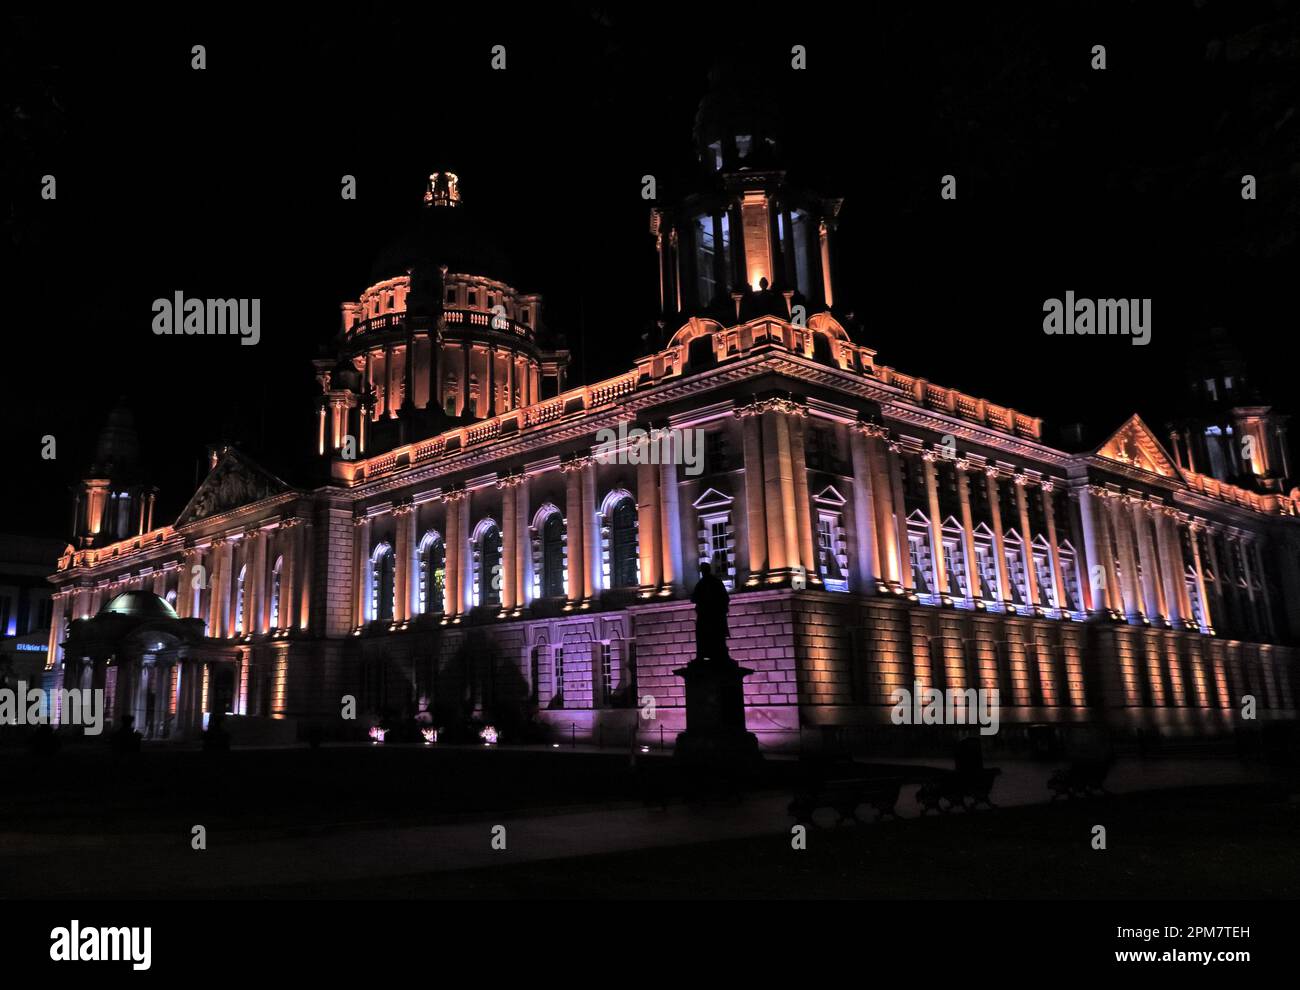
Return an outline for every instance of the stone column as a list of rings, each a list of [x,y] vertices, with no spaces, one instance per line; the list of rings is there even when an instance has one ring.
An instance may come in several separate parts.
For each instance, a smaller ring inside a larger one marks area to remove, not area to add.
[[[309,519],[300,526],[295,546],[295,553],[299,561],[297,572],[297,611],[296,622],[299,629],[305,630],[309,628],[311,613],[311,600],[313,573],[313,525]]]
[[[1152,521],[1155,527],[1156,552],[1159,559],[1167,618],[1174,628],[1184,628],[1184,616],[1188,614],[1184,609],[1185,589],[1185,577],[1180,545],[1173,530],[1173,516],[1177,511],[1162,505],[1152,506]]]
[[[936,453],[932,450],[922,450],[921,455],[929,511],[936,592],[947,604],[951,599],[943,549],[943,534],[938,494],[937,471],[935,465]]]
[[[657,465],[649,463],[649,446],[643,441],[640,452],[640,461],[637,466],[638,536],[641,585],[641,595],[647,596],[657,591],[661,579],[660,558],[662,543],[660,527],[660,518]],[[749,484],[747,461],[745,484]]]
[[[595,465],[594,459],[588,457],[581,472],[584,548],[584,600],[593,601],[602,589],[601,572],[601,534],[597,515]]]
[[[1060,556],[1058,536],[1056,524],[1053,499],[1054,483],[1050,481],[1043,481],[1039,488],[1049,550],[1054,599],[1053,605],[1062,612],[1066,612],[1066,588]]]
[[[1191,547],[1196,584],[1202,612],[1202,630],[1208,634],[1213,634],[1213,623],[1200,549],[1200,535],[1204,528],[1204,523],[1200,520],[1189,520],[1189,542]]]
[[[412,588],[418,585],[413,566],[414,540],[412,533],[415,517],[413,503],[408,500],[395,505],[393,509],[395,525],[393,616],[394,624],[402,624],[408,621],[413,612],[411,605]]]
[[[1149,504],[1143,499],[1134,497],[1128,500],[1127,504],[1134,531],[1137,537],[1137,547],[1140,563],[1142,599],[1147,617],[1154,623],[1158,623],[1168,615],[1162,594],[1162,585],[1159,564],[1153,545],[1151,521],[1149,515]]]
[[[301,579],[298,560],[298,545],[302,530],[301,520],[295,517],[284,519],[281,525],[282,539],[281,551],[283,560],[280,583],[278,629],[285,630],[296,628],[297,622],[297,591],[298,583]]]
[[[993,535],[993,548],[999,586],[998,594],[1002,602],[1010,608],[1011,597],[1004,538],[1004,534],[998,486],[999,469],[995,466],[989,466],[985,468],[987,491]]]
[[[1214,605],[1214,614],[1219,616],[1222,624],[1225,613],[1224,598],[1227,593],[1224,589],[1227,576],[1219,565],[1216,543],[1216,538],[1219,532],[1219,528],[1217,524],[1204,523],[1206,549],[1208,553],[1210,569],[1215,576],[1214,587],[1215,600]]]
[[[789,403],[787,423],[790,440],[790,457],[793,476],[793,500],[800,561],[805,570],[808,585],[820,585],[822,580],[814,547],[813,529],[804,437],[804,420],[807,415],[806,407],[796,403]]]
[[[459,615],[461,596],[459,588],[461,548],[459,538],[460,528],[459,524],[460,504],[458,493],[454,491],[449,491],[444,494],[444,500],[446,511],[444,549],[445,556],[444,567],[444,616],[451,617]]]
[[[177,572],[176,602],[175,607],[178,617],[183,618],[191,617],[193,610],[192,565],[196,552],[193,548],[186,548],[182,552],[178,561]]]
[[[513,488],[516,506],[516,586],[515,599],[517,612],[529,604],[532,584],[532,549],[530,535],[530,507],[529,484],[527,474],[520,473]]]
[[[358,629],[366,624],[369,603],[367,599],[370,545],[370,519],[364,515],[354,516],[354,590],[355,594],[354,625]]]
[[[228,638],[232,633],[229,618],[230,596],[233,559],[233,545],[227,537],[217,537],[213,542],[214,573],[211,579],[214,583],[210,607],[212,618],[211,624],[217,638]]]
[[[870,424],[856,423],[850,433],[850,440],[854,485],[853,500],[857,563],[856,592],[863,594],[876,590],[882,574],[878,561],[872,470],[867,449],[868,440],[864,428]]]
[[[660,527],[662,547],[661,566],[663,588],[668,592],[683,586],[687,578],[683,570],[683,566],[677,466],[670,457],[667,461],[659,466],[660,478],[659,494],[660,508]]]
[[[1030,605],[1036,610],[1042,606],[1038,589],[1037,573],[1034,558],[1033,540],[1029,520],[1027,499],[1025,490],[1030,479],[1024,474],[1016,474],[1013,479],[1022,545],[1023,565],[1025,570],[1027,590]]]
[[[968,585],[968,600],[972,602],[981,600],[983,577],[979,572],[977,557],[975,551],[973,513],[970,496],[968,473],[970,469],[970,461],[963,459],[958,459],[955,464],[957,488],[959,499],[962,529],[962,549],[966,565]]]
[[[899,553],[900,576],[902,587],[908,592],[913,592],[915,588],[914,575],[910,560],[910,542],[908,536],[906,503],[902,486],[901,463],[902,451],[898,443],[890,442],[885,445],[888,453],[887,460],[894,512],[893,521]]]
[[[502,507],[502,569],[501,608],[504,613],[513,612],[518,605],[519,573],[518,534],[518,509],[515,497],[518,476],[508,475],[497,480],[497,487],[501,493]]]
[[[890,451],[886,440],[887,430],[877,424],[864,424],[862,431],[865,441],[868,464],[868,472],[871,477],[874,500],[874,523],[879,570],[882,580],[894,591],[901,589],[904,566],[898,541],[898,530],[895,519],[892,477],[889,463]]]
[[[566,475],[566,502],[565,507],[568,560],[568,596],[569,608],[582,601],[585,590],[585,553],[584,516],[582,506],[582,459],[576,456],[561,465],[561,469]]]
[[[227,553],[229,560],[226,603],[227,611],[227,636],[233,637],[244,632],[247,627],[249,589],[248,584],[249,569],[248,564],[248,543],[245,537],[236,537],[231,540]],[[243,628],[240,628],[239,618],[238,583],[241,569],[245,575],[243,602],[244,616]]]
[[[458,493],[459,499],[458,518],[458,531],[456,538],[460,546],[458,559],[460,568],[459,583],[459,614],[467,614],[473,609],[473,547],[471,541],[472,501],[472,491],[463,488]]]
[[[1120,581],[1124,612],[1128,621],[1132,623],[1140,622],[1142,618],[1136,575],[1137,568],[1132,537],[1131,514],[1125,511],[1126,497],[1116,497],[1108,500],[1111,522],[1117,538],[1121,570]]]
[[[1119,586],[1118,574],[1115,567],[1116,552],[1112,544],[1108,516],[1107,500],[1110,496],[1109,490],[1099,486],[1085,486],[1079,489],[1083,511],[1082,518],[1085,525],[1085,540],[1088,539],[1088,526],[1090,522],[1097,546],[1090,548],[1089,582],[1094,589],[1094,610],[1099,611],[1108,610],[1116,614],[1123,610],[1123,601]]]
[[[824,218],[818,224],[821,265],[825,306],[829,309],[834,305],[833,300],[830,249],[830,239],[828,223]]]
[[[253,532],[251,547],[251,573],[255,603],[251,616],[251,622],[246,623],[249,632],[257,634],[265,634],[268,628],[269,617],[268,596],[268,569],[267,552],[270,533],[256,528]]]
[[[769,569],[784,572],[798,564],[799,554],[794,502],[794,485],[790,455],[788,427],[783,413],[779,411],[780,401],[768,400],[758,403],[762,416],[763,469]]]

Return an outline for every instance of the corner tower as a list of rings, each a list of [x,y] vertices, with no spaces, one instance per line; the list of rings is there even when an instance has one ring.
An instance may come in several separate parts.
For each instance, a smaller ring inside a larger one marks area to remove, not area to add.
[[[661,321],[670,331],[692,317],[704,317],[728,325],[764,314],[790,319],[797,305],[807,314],[831,309],[835,302],[832,238],[842,200],[823,196],[788,180],[782,128],[755,70],[736,64],[716,67],[710,74],[711,89],[701,101],[693,130],[699,173],[694,189],[676,205],[652,210],[651,225],[658,256]]]
[[[120,404],[110,414],[97,439],[93,461],[86,476],[76,488],[72,524],[74,548],[81,549],[100,547],[152,530],[156,489],[144,483],[139,469],[139,441],[132,414]]]

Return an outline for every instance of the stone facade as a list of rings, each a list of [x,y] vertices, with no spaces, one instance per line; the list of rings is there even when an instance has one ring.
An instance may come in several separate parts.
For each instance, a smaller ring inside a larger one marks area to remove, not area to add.
[[[91,666],[165,664],[180,672],[148,709],[167,713],[150,735],[185,735],[218,705],[243,718],[337,725],[344,695],[356,697],[359,722],[496,723],[517,737],[651,743],[682,728],[682,685],[672,672],[695,654],[690,591],[703,561],[732,589],[730,652],[754,673],[745,683],[749,727],[767,747],[794,745],[803,726],[886,726],[895,689],[997,689],[1002,723],[1015,729],[1043,721],[1199,736],[1225,730],[1250,694],[1263,718],[1295,717],[1300,633],[1300,497],[1288,486],[1284,420],[1257,403],[1202,430],[1215,444],[1193,443],[1186,421],[1168,449],[1136,415],[1097,448],[1068,451],[1047,444],[1039,418],[881,365],[836,316],[832,236],[839,203],[791,187],[773,162],[777,141],[701,118],[701,160],[711,172],[706,191],[652,214],[663,326],[678,328],[613,379],[568,388],[566,350],[545,338],[539,296],[520,294],[446,237],[465,232],[458,177],[431,175],[419,257],[405,244],[356,302],[344,305],[338,361],[318,361],[317,483],[290,485],[234,449],[214,450],[210,474],[173,524],[154,526],[154,495],[130,469],[135,440],[121,416],[111,422],[78,500],[76,535],[58,566],[47,668],[52,679],[78,684]],[[125,590],[148,590],[205,625],[201,644],[134,646],[118,656],[66,656],[67,628]],[[1232,424],[1249,424],[1250,457],[1233,454]]]

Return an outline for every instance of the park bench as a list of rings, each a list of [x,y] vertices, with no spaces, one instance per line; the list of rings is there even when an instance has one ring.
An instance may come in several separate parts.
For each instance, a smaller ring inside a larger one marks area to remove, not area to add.
[[[1093,793],[1106,794],[1104,781],[1114,763],[1114,756],[1101,757],[1075,760],[1066,766],[1058,770],[1048,779],[1047,786],[1052,792],[1052,801],[1058,798],[1087,797]]]
[[[788,809],[799,824],[812,824],[814,812],[821,808],[830,808],[838,814],[837,825],[849,820],[861,821],[856,809],[865,804],[877,811],[877,820],[896,816],[895,807],[903,781],[895,777],[874,777],[863,774],[850,763],[829,767],[819,772],[808,774],[798,785]]]
[[[995,780],[1000,773],[1000,768],[985,768],[981,766],[941,772],[923,783],[917,793],[917,801],[921,808],[922,815],[931,810],[945,814],[959,805],[966,810],[974,810],[981,803],[990,808],[994,807],[990,795]]]

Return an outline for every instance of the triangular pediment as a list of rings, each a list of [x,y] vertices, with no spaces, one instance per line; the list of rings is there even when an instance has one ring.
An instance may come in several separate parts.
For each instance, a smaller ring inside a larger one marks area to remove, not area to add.
[[[822,503],[827,503],[839,506],[846,504],[847,500],[833,485],[828,485],[819,494],[814,497],[814,501]]]
[[[734,502],[732,497],[709,486],[692,504],[695,509],[711,509],[729,506]]]
[[[201,484],[176,521],[176,528],[249,504],[291,491],[291,487],[270,472],[259,466],[246,455],[232,448],[226,451]]]
[[[1139,417],[1135,414],[1103,444],[1095,452],[1099,457],[1162,477],[1175,478],[1181,476],[1178,467],[1169,456],[1154,434]]]

